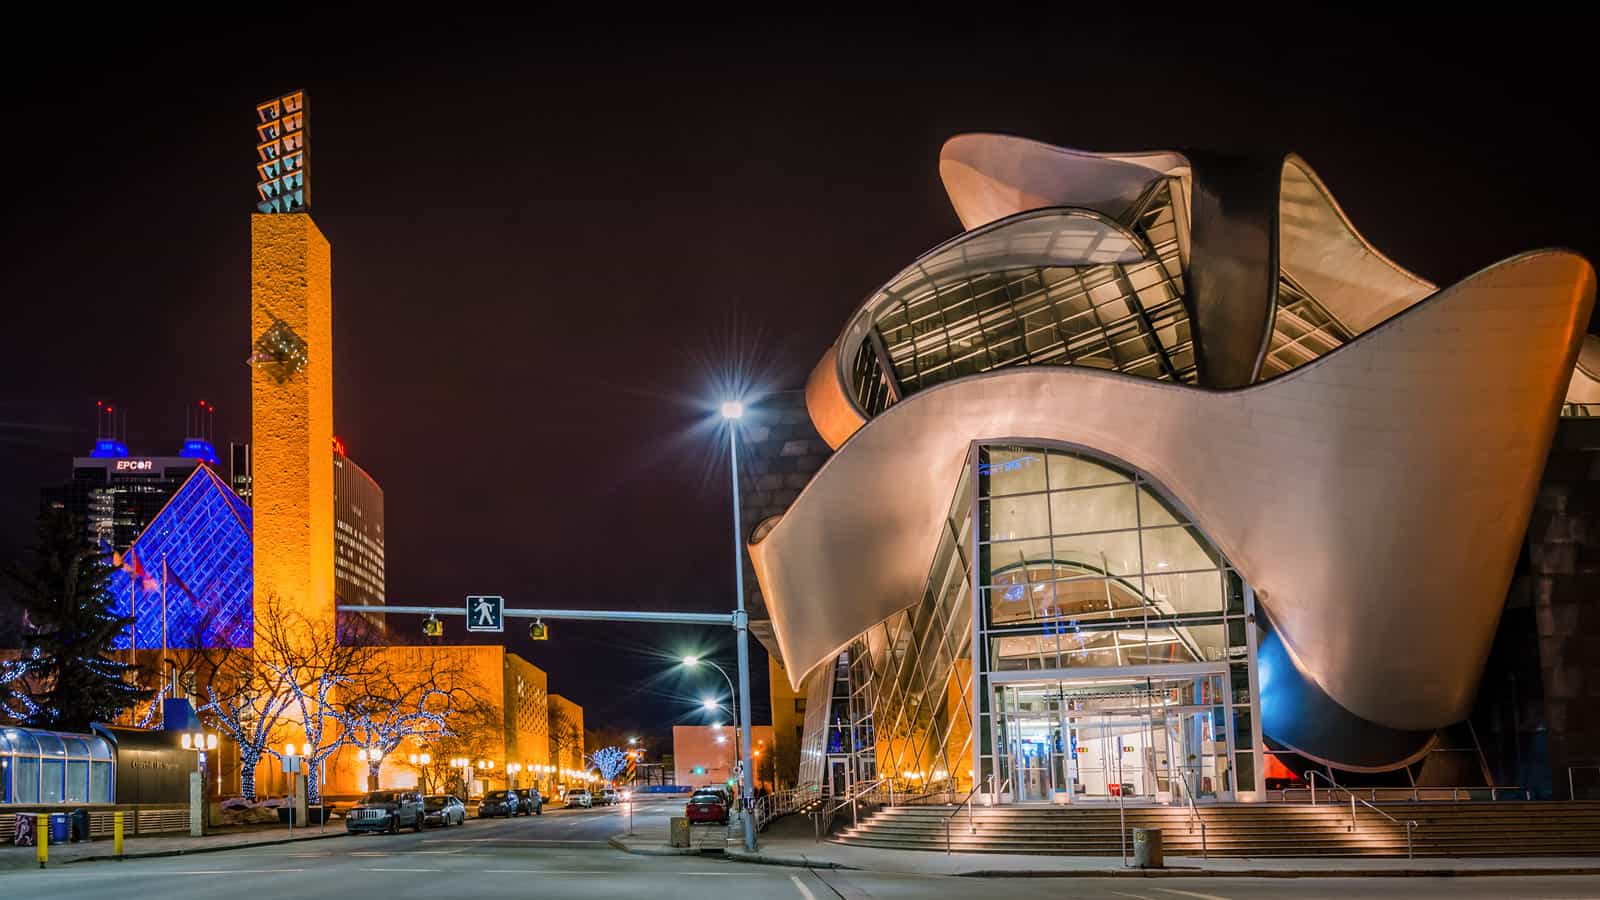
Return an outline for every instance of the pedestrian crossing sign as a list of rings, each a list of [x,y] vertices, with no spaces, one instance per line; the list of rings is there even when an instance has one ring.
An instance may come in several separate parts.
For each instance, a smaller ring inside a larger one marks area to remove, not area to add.
[[[467,597],[467,632],[503,632],[503,596],[474,595]]]

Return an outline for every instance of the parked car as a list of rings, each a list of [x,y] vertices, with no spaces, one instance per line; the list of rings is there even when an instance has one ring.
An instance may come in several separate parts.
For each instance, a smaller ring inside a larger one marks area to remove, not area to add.
[[[572,807],[591,808],[594,804],[594,798],[588,790],[583,788],[578,788],[567,792],[566,797],[566,805]]]
[[[694,796],[705,794],[710,794],[715,796],[726,806],[731,805],[732,799],[731,792],[721,786],[703,786],[696,789],[691,796],[691,800]]]
[[[466,811],[463,802],[452,795],[431,795],[424,798],[424,821],[429,825],[438,825],[447,827],[453,824],[463,825],[466,818]]]
[[[714,824],[727,825],[729,818],[728,806],[720,792],[708,791],[706,792],[697,792],[691,797],[686,805],[686,816],[690,824]]]
[[[542,815],[543,797],[535,787],[526,789],[519,789],[515,791],[519,799],[520,815]]]
[[[600,790],[596,801],[601,805],[613,805],[620,802],[620,795],[615,789],[607,787]]]
[[[403,827],[410,827],[418,831],[426,827],[423,798],[420,793],[413,791],[373,791],[365,795],[345,816],[347,833],[370,831],[393,833]]]
[[[497,790],[486,793],[480,802],[477,814],[479,818],[483,818],[501,816],[509,818],[518,815],[520,811],[520,801],[515,792],[503,790]]]

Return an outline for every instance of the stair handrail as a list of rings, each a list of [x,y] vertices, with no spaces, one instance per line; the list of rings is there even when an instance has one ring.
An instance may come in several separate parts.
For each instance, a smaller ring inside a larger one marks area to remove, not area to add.
[[[972,803],[982,783],[976,782],[962,803],[957,805],[954,811],[943,817],[943,821],[945,836],[946,852],[949,856],[952,851],[950,827],[952,819],[962,811],[963,807],[967,809],[969,820],[969,832],[974,835],[976,834],[975,818],[972,810]]]
[[[1569,784],[1569,801],[1576,801],[1574,772],[1576,771],[1593,769],[1600,770],[1600,765],[1576,765],[1567,767],[1568,780]]]
[[[848,804],[852,810],[852,825],[859,825],[858,806],[859,798],[885,784],[888,785],[890,807],[895,805],[893,780],[888,777],[857,785],[842,798],[832,806],[819,813],[817,833],[819,842],[821,834],[830,831],[832,820],[836,812]]]
[[[1185,773],[1180,770],[1177,780],[1181,786],[1190,814],[1189,831],[1192,835],[1194,823],[1198,822],[1201,831],[1202,845],[1202,859],[1208,859],[1207,832],[1207,825],[1204,818],[1200,815],[1191,790],[1188,785]]]
[[[1413,841],[1413,831],[1420,826],[1416,820],[1409,820],[1402,822],[1367,800],[1359,797],[1347,788],[1341,785],[1329,774],[1324,774],[1324,779],[1330,787],[1330,795],[1334,789],[1342,791],[1350,798],[1351,806],[1349,832],[1356,832],[1356,803],[1360,803],[1396,825],[1405,825],[1408,849],[1408,859],[1414,858]],[[1315,770],[1306,770],[1307,779],[1313,786],[1313,798]]]

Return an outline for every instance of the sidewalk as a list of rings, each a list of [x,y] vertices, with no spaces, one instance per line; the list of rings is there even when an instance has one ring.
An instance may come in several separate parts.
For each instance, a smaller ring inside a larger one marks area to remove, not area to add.
[[[758,851],[746,853],[737,827],[719,828],[693,828],[694,849],[669,848],[667,832],[656,830],[611,838],[612,847],[640,855],[679,855],[710,852],[748,863],[815,868],[852,869],[894,873],[972,877],[1351,877],[1600,875],[1600,857],[1503,858],[1215,858],[1167,857],[1165,869],[1149,870],[1124,867],[1120,858],[1003,854],[945,853],[854,847],[815,840],[810,821],[792,815],[774,823],[760,837]]]
[[[330,825],[325,833],[316,826],[295,829],[292,838],[286,825],[267,825],[229,828],[200,838],[191,837],[186,833],[161,834],[125,838],[124,858],[141,858],[195,854],[310,840],[329,839],[347,836],[342,823],[336,826]],[[85,843],[51,843],[48,848],[49,867],[88,861],[114,859],[112,838],[106,837]],[[13,870],[37,868],[36,848],[0,844],[0,873]]]

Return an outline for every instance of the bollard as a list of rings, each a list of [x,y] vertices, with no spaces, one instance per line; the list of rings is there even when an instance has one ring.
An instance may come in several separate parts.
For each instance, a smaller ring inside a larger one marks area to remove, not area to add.
[[[36,855],[39,866],[42,870],[46,867],[48,856],[49,830],[49,821],[47,813],[37,813],[35,817],[36,847]]]
[[[118,811],[113,813],[113,855],[120,860],[123,856],[124,850],[124,812]]]

